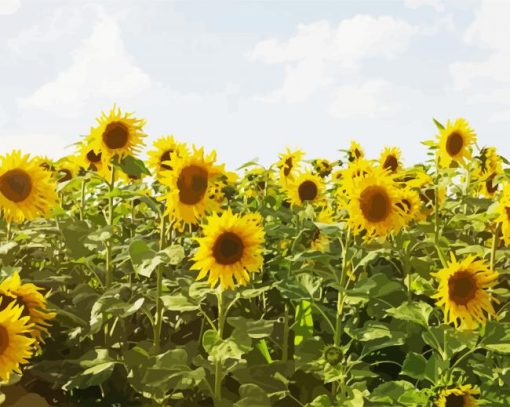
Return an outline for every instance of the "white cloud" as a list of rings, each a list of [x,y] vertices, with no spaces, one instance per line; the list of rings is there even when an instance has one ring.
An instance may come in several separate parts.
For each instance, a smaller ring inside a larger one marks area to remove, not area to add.
[[[132,97],[147,89],[151,83],[151,78],[135,64],[125,47],[119,26],[115,19],[102,14],[94,27],[92,33],[76,50],[73,54],[72,63],[70,67],[57,75],[56,79],[42,86],[31,95],[19,101],[20,107],[42,109],[68,116],[76,116],[80,114],[80,110],[90,103],[99,104],[109,104]]]
[[[392,86],[389,82],[379,79],[374,80],[369,80],[359,85],[346,85],[338,87],[335,92],[334,100],[330,107],[329,113],[334,117],[342,119],[352,118],[353,119],[378,118],[387,117],[396,113],[400,108],[392,101]]]
[[[1,0],[0,3],[0,15],[11,15],[17,12],[21,5],[21,4],[20,0]]]
[[[337,83],[341,75],[358,72],[361,62],[373,58],[393,59],[407,48],[411,39],[419,32],[418,28],[402,20],[388,16],[375,17],[366,15],[359,15],[344,20],[334,27],[326,20],[308,24],[299,24],[296,35],[287,40],[270,39],[258,42],[249,56],[252,61],[259,61],[271,65],[284,65],[285,74],[282,86],[266,95],[257,98],[269,102],[283,101],[288,102],[303,102],[320,89]]]
[[[460,90],[470,91],[469,102],[476,103],[495,104],[499,106],[510,106],[510,23],[510,2],[483,0],[475,15],[474,20],[465,31],[464,42],[469,45],[476,55],[476,47],[481,48],[485,54],[483,58],[475,57],[469,61],[462,61],[451,64],[450,69],[456,88]],[[507,108],[503,107],[504,111],[493,111],[488,119],[495,122],[510,121]],[[497,89],[493,91],[494,87],[479,86],[482,80],[496,83]]]
[[[444,3],[442,0],[405,0],[404,3],[405,7],[412,9],[417,9],[423,7],[430,7],[434,9],[435,11],[440,12],[444,11],[445,8]]]

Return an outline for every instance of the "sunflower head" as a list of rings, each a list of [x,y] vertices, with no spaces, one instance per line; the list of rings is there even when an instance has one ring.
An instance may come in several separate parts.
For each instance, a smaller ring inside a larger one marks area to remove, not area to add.
[[[79,172],[79,164],[78,166],[79,158],[77,157],[66,157],[55,163],[55,169],[56,179],[58,183],[66,182],[71,180],[77,176]]]
[[[330,240],[329,236],[326,235],[316,226],[311,239],[310,248],[315,251],[324,252],[329,248]],[[323,207],[316,217],[316,222],[322,224],[332,224],[334,221],[334,215],[333,210],[329,207]]]
[[[495,299],[487,292],[487,288],[491,287],[497,283],[498,273],[489,269],[484,260],[478,260],[473,256],[469,256],[462,261],[458,262],[452,252],[451,259],[446,268],[431,274],[439,280],[439,286],[437,292],[433,297],[436,301],[437,305],[443,307],[444,313],[445,323],[452,323],[457,327],[473,329],[480,325],[485,325],[487,318],[486,313],[495,317],[495,313],[492,303]]]
[[[497,153],[495,147],[489,147],[487,148],[482,148],[476,161],[477,165],[474,171],[473,178],[478,180],[479,184],[479,193],[483,196],[490,198],[494,197],[499,189],[498,175],[503,174],[503,165],[501,157]]]
[[[288,181],[294,179],[295,172],[299,170],[304,153],[300,150],[291,151],[289,148],[286,148],[286,152],[279,155],[280,159],[277,163],[280,175],[280,181],[284,184]]]
[[[30,220],[40,217],[48,216],[52,208],[56,206],[58,201],[56,191],[56,186],[51,177],[51,173],[41,167],[39,159],[32,159],[27,155],[22,155],[20,151],[13,151],[13,152],[0,157],[0,207],[6,220],[20,223],[26,220]]]
[[[387,146],[381,154],[379,161],[380,166],[391,173],[395,173],[399,172],[402,168],[402,164],[400,159],[401,155],[400,149],[396,147],[387,148]]]
[[[165,136],[158,139],[154,142],[152,150],[148,152],[148,166],[153,170],[157,177],[161,176],[162,171],[172,170],[172,161],[177,160],[181,158],[189,152],[185,143],[177,142],[172,135],[169,136]]]
[[[216,183],[223,174],[228,178],[228,174],[225,170],[223,165],[219,166],[215,164],[217,154],[213,151],[210,155],[206,156],[203,149],[194,149],[192,154],[186,154],[181,158],[174,161],[171,169],[163,172],[160,182],[168,187],[168,192],[166,196],[166,212],[170,218],[177,222],[177,226],[182,228],[184,224],[198,224],[202,216],[207,212],[215,211],[220,209],[220,202],[218,202],[217,185]]]
[[[375,237],[384,237],[393,231],[397,231],[403,226],[404,220],[401,209],[398,205],[401,200],[401,193],[398,189],[392,177],[387,172],[380,168],[375,168],[369,175],[357,178],[354,182],[350,183],[346,191],[347,193],[349,217],[349,223],[355,234],[366,231],[366,238],[369,239]]]
[[[99,126],[92,128],[88,138],[91,141],[92,149],[97,154],[101,153],[103,159],[108,158],[108,162],[111,157],[117,157],[121,158],[128,155],[135,155],[143,145],[143,139],[146,135],[142,132],[145,124],[145,120],[132,117],[132,113],[122,113],[121,110],[114,106],[107,115],[104,111],[97,120]]]
[[[337,366],[343,359],[343,353],[341,348],[337,346],[331,345],[332,346],[327,346],[324,350],[324,358],[329,365],[333,366]]]
[[[199,247],[193,258],[194,262],[192,269],[200,271],[197,280],[207,277],[211,287],[215,287],[219,282],[222,289],[235,289],[235,284],[246,285],[250,280],[250,273],[259,271],[263,262],[262,254],[264,239],[264,231],[260,221],[260,217],[249,215],[244,215],[233,214],[230,208],[220,215],[215,213],[207,217],[207,224],[202,228],[203,237],[197,239]]]
[[[28,363],[28,359],[32,356],[34,339],[27,336],[31,328],[28,316],[22,316],[22,307],[15,305],[13,301],[6,305],[4,303],[4,298],[0,296],[0,381],[8,381],[13,372],[21,374],[20,365]]]
[[[449,167],[452,162],[459,164],[464,164],[473,157],[471,155],[472,144],[476,142],[476,134],[469,126],[468,122],[464,118],[459,118],[454,122],[448,121],[446,126],[441,130],[438,136],[439,140],[439,161],[441,166],[445,167]]]
[[[348,153],[348,158],[349,162],[354,162],[358,160],[366,158],[365,157],[365,153],[363,149],[359,143],[353,140],[352,139]]]
[[[479,395],[479,390],[475,388],[468,384],[462,385],[452,388],[445,388],[441,390],[435,404],[436,407],[476,407],[479,405],[478,401],[475,396]]]
[[[419,195],[414,189],[407,188],[403,190],[402,189],[400,199],[397,203],[398,208],[401,210],[402,215],[405,220],[406,224],[408,224],[415,220],[420,220],[423,218],[421,208],[421,204],[420,200]]]
[[[315,173],[321,177],[321,178],[325,178],[331,174],[334,165],[327,160],[325,159],[317,159],[312,161],[312,165]]]
[[[310,203],[314,204],[323,201],[324,187],[324,183],[320,176],[312,174],[311,172],[305,172],[297,176],[295,180],[289,182],[285,188],[292,204],[298,206]]]
[[[30,317],[30,322],[32,326],[31,333],[38,343],[43,343],[43,334],[48,334],[49,321],[55,318],[56,314],[48,311],[45,297],[40,293],[41,289],[33,284],[29,283],[22,284],[19,274],[16,272],[0,284],[0,298],[4,299],[0,306],[0,310],[5,308],[10,301],[22,307],[22,315]]]
[[[503,189],[503,192],[499,200],[497,208],[498,217],[495,221],[501,223],[501,230],[503,239],[506,245],[510,245],[510,184],[506,184]]]

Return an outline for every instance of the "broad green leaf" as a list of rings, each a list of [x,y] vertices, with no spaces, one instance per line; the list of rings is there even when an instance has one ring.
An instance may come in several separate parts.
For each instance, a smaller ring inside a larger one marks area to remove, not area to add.
[[[402,320],[409,321],[416,323],[426,328],[429,326],[428,321],[431,313],[433,309],[430,305],[424,302],[418,301],[409,303],[405,302],[397,307],[386,310],[387,313],[394,318]]]
[[[161,300],[165,308],[166,309],[172,311],[177,311],[181,312],[192,311],[199,309],[199,305],[192,302],[188,298],[181,294],[177,294],[175,295],[165,295],[161,296]]]
[[[427,364],[427,360],[420,354],[412,352],[408,353],[403,363],[401,374],[411,377],[415,379],[420,379],[420,380],[424,377],[425,373],[425,369]]]
[[[305,339],[313,336],[313,323],[312,306],[311,302],[306,300],[302,300],[296,307],[295,315],[294,334],[294,345],[297,346]]]

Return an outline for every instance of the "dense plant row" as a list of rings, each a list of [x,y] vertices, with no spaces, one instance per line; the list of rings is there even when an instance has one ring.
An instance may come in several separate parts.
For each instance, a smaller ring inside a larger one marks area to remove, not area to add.
[[[510,329],[509,305],[510,184],[505,159],[492,147],[478,148],[475,133],[463,118],[443,125],[436,121],[438,138],[424,143],[429,158],[422,164],[404,167],[398,147],[386,148],[378,160],[369,160],[356,142],[338,153],[338,160],[306,159],[304,152],[287,150],[269,169],[251,161],[234,172],[217,163],[216,155],[166,136],[156,141],[144,161],[139,158],[143,146],[145,122],[113,107],[77,145],[77,154],[57,161],[25,155],[17,150],[0,157],[0,208],[2,212],[0,295],[0,382],[6,396],[14,385],[44,396],[53,405],[292,406],[510,406]]]

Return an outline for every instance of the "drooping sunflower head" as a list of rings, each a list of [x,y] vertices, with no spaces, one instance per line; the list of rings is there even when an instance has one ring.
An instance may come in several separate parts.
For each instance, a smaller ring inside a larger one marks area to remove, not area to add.
[[[468,384],[462,385],[452,388],[445,388],[441,390],[435,404],[436,407],[475,407],[480,406],[476,397],[479,393],[479,390]]]
[[[211,287],[215,287],[219,282],[222,289],[235,289],[235,284],[246,285],[250,280],[250,274],[259,271],[263,262],[263,255],[264,231],[259,218],[249,215],[244,215],[233,214],[230,208],[220,215],[215,213],[207,217],[207,223],[203,228],[203,237],[197,239],[199,247],[193,258],[194,263],[191,269],[200,271],[197,280],[207,277]]]
[[[499,200],[497,210],[499,217],[495,220],[501,223],[501,230],[503,239],[506,245],[510,245],[510,184],[506,184],[503,189],[503,192]]]
[[[43,334],[48,334],[49,321],[55,318],[56,314],[54,312],[50,312],[47,308],[46,298],[40,293],[41,289],[33,284],[29,283],[22,284],[19,274],[16,272],[0,284],[0,297],[3,301],[0,305],[0,310],[4,309],[11,301],[22,307],[22,316],[29,316],[32,327],[30,334],[39,342],[43,342]]]
[[[359,178],[348,186],[347,193],[349,201],[347,207],[349,214],[349,223],[353,230],[354,234],[358,234],[365,230],[367,239],[375,237],[384,237],[393,231],[397,231],[403,226],[404,220],[401,209],[398,205],[401,200],[401,194],[397,187],[392,177],[385,171],[380,168],[375,168],[369,175]]]
[[[436,299],[437,305],[443,307],[445,323],[453,323],[454,326],[469,329],[474,329],[479,325],[485,325],[487,318],[486,313],[495,317],[495,312],[491,301],[496,301],[488,291],[486,290],[497,283],[498,273],[489,269],[486,263],[482,260],[478,260],[471,255],[459,262],[458,262],[452,252],[451,259],[446,268],[431,274],[439,280],[439,286],[437,292],[432,298]]]
[[[438,136],[439,138],[439,161],[441,166],[445,167],[449,167],[452,162],[460,164],[465,164],[467,159],[468,160],[472,158],[471,152],[472,144],[476,142],[476,134],[469,126],[468,122],[462,118],[458,118],[454,122],[448,121],[444,129],[441,130]]]
[[[172,135],[168,136],[161,137],[154,142],[152,150],[148,152],[148,166],[153,170],[157,177],[160,177],[162,171],[172,170],[172,161],[182,158],[188,151],[186,144],[184,143],[177,142]]]
[[[107,115],[104,111],[97,120],[98,126],[91,129],[89,137],[93,148],[91,149],[97,154],[101,153],[104,159],[106,158],[117,157],[121,158],[128,155],[135,155],[144,144],[142,139],[146,136],[143,132],[143,127],[145,124],[145,120],[132,117],[132,113],[122,113],[120,109],[114,106]]]
[[[348,153],[348,158],[349,162],[354,162],[358,160],[366,158],[365,157],[365,153],[363,149],[359,143],[353,140],[352,139]]]
[[[380,166],[391,173],[395,173],[399,172],[402,168],[401,157],[401,152],[399,148],[395,147],[386,147],[381,154],[379,161]]]
[[[178,226],[182,227],[184,223],[193,224],[197,224],[202,216],[207,212],[219,210],[220,204],[217,199],[211,199],[212,195],[216,196],[212,189],[215,188],[215,183],[222,174],[227,174],[224,169],[223,165],[219,166],[215,164],[217,154],[213,151],[210,155],[206,156],[203,149],[194,149],[192,154],[186,154],[181,158],[174,162],[171,170],[162,172],[161,183],[168,187],[168,193],[166,196],[166,212],[170,218],[176,221]]]
[[[329,236],[321,232],[321,230],[316,225],[310,244],[310,248],[315,251],[324,252],[329,248],[330,240]],[[316,218],[316,223],[325,224],[332,224],[334,221],[334,214],[331,208],[326,206],[319,212]]]
[[[66,157],[55,163],[55,173],[57,182],[60,183],[66,182],[71,180],[77,176],[79,172],[79,157]]]
[[[479,193],[483,196],[490,198],[494,197],[500,186],[497,179],[499,175],[503,173],[503,165],[501,157],[497,153],[494,147],[482,148],[476,161],[478,165],[474,172],[473,178],[479,181]]]
[[[325,159],[317,159],[312,161],[312,165],[315,173],[320,176],[320,177],[325,178],[331,174],[334,165],[327,160]]]
[[[243,193],[249,197],[254,197],[258,196],[263,193],[269,193],[274,181],[274,173],[265,169],[265,168],[260,166],[251,168],[245,172],[244,176],[241,181],[241,186],[243,190]]]
[[[279,155],[280,159],[277,163],[280,175],[280,181],[284,184],[289,180],[294,179],[294,175],[299,169],[301,165],[301,161],[305,153],[300,150],[291,151],[289,148],[286,148],[286,152]]]
[[[8,381],[12,372],[21,374],[20,365],[28,363],[28,359],[32,356],[34,339],[25,335],[30,331],[31,327],[28,316],[22,316],[22,307],[16,305],[12,302],[4,306],[4,299],[0,296],[0,381]]]
[[[415,190],[408,188],[401,190],[400,200],[397,203],[397,205],[401,211],[406,224],[408,224],[415,220],[420,220],[423,218],[423,214],[421,210],[421,204],[420,200],[419,195]]]
[[[57,204],[56,186],[49,171],[43,169],[37,159],[31,159],[29,155],[24,155],[19,151],[14,151],[9,154],[0,157],[0,207],[6,220],[20,223],[26,220],[30,220],[40,217],[48,216],[50,212]]]

